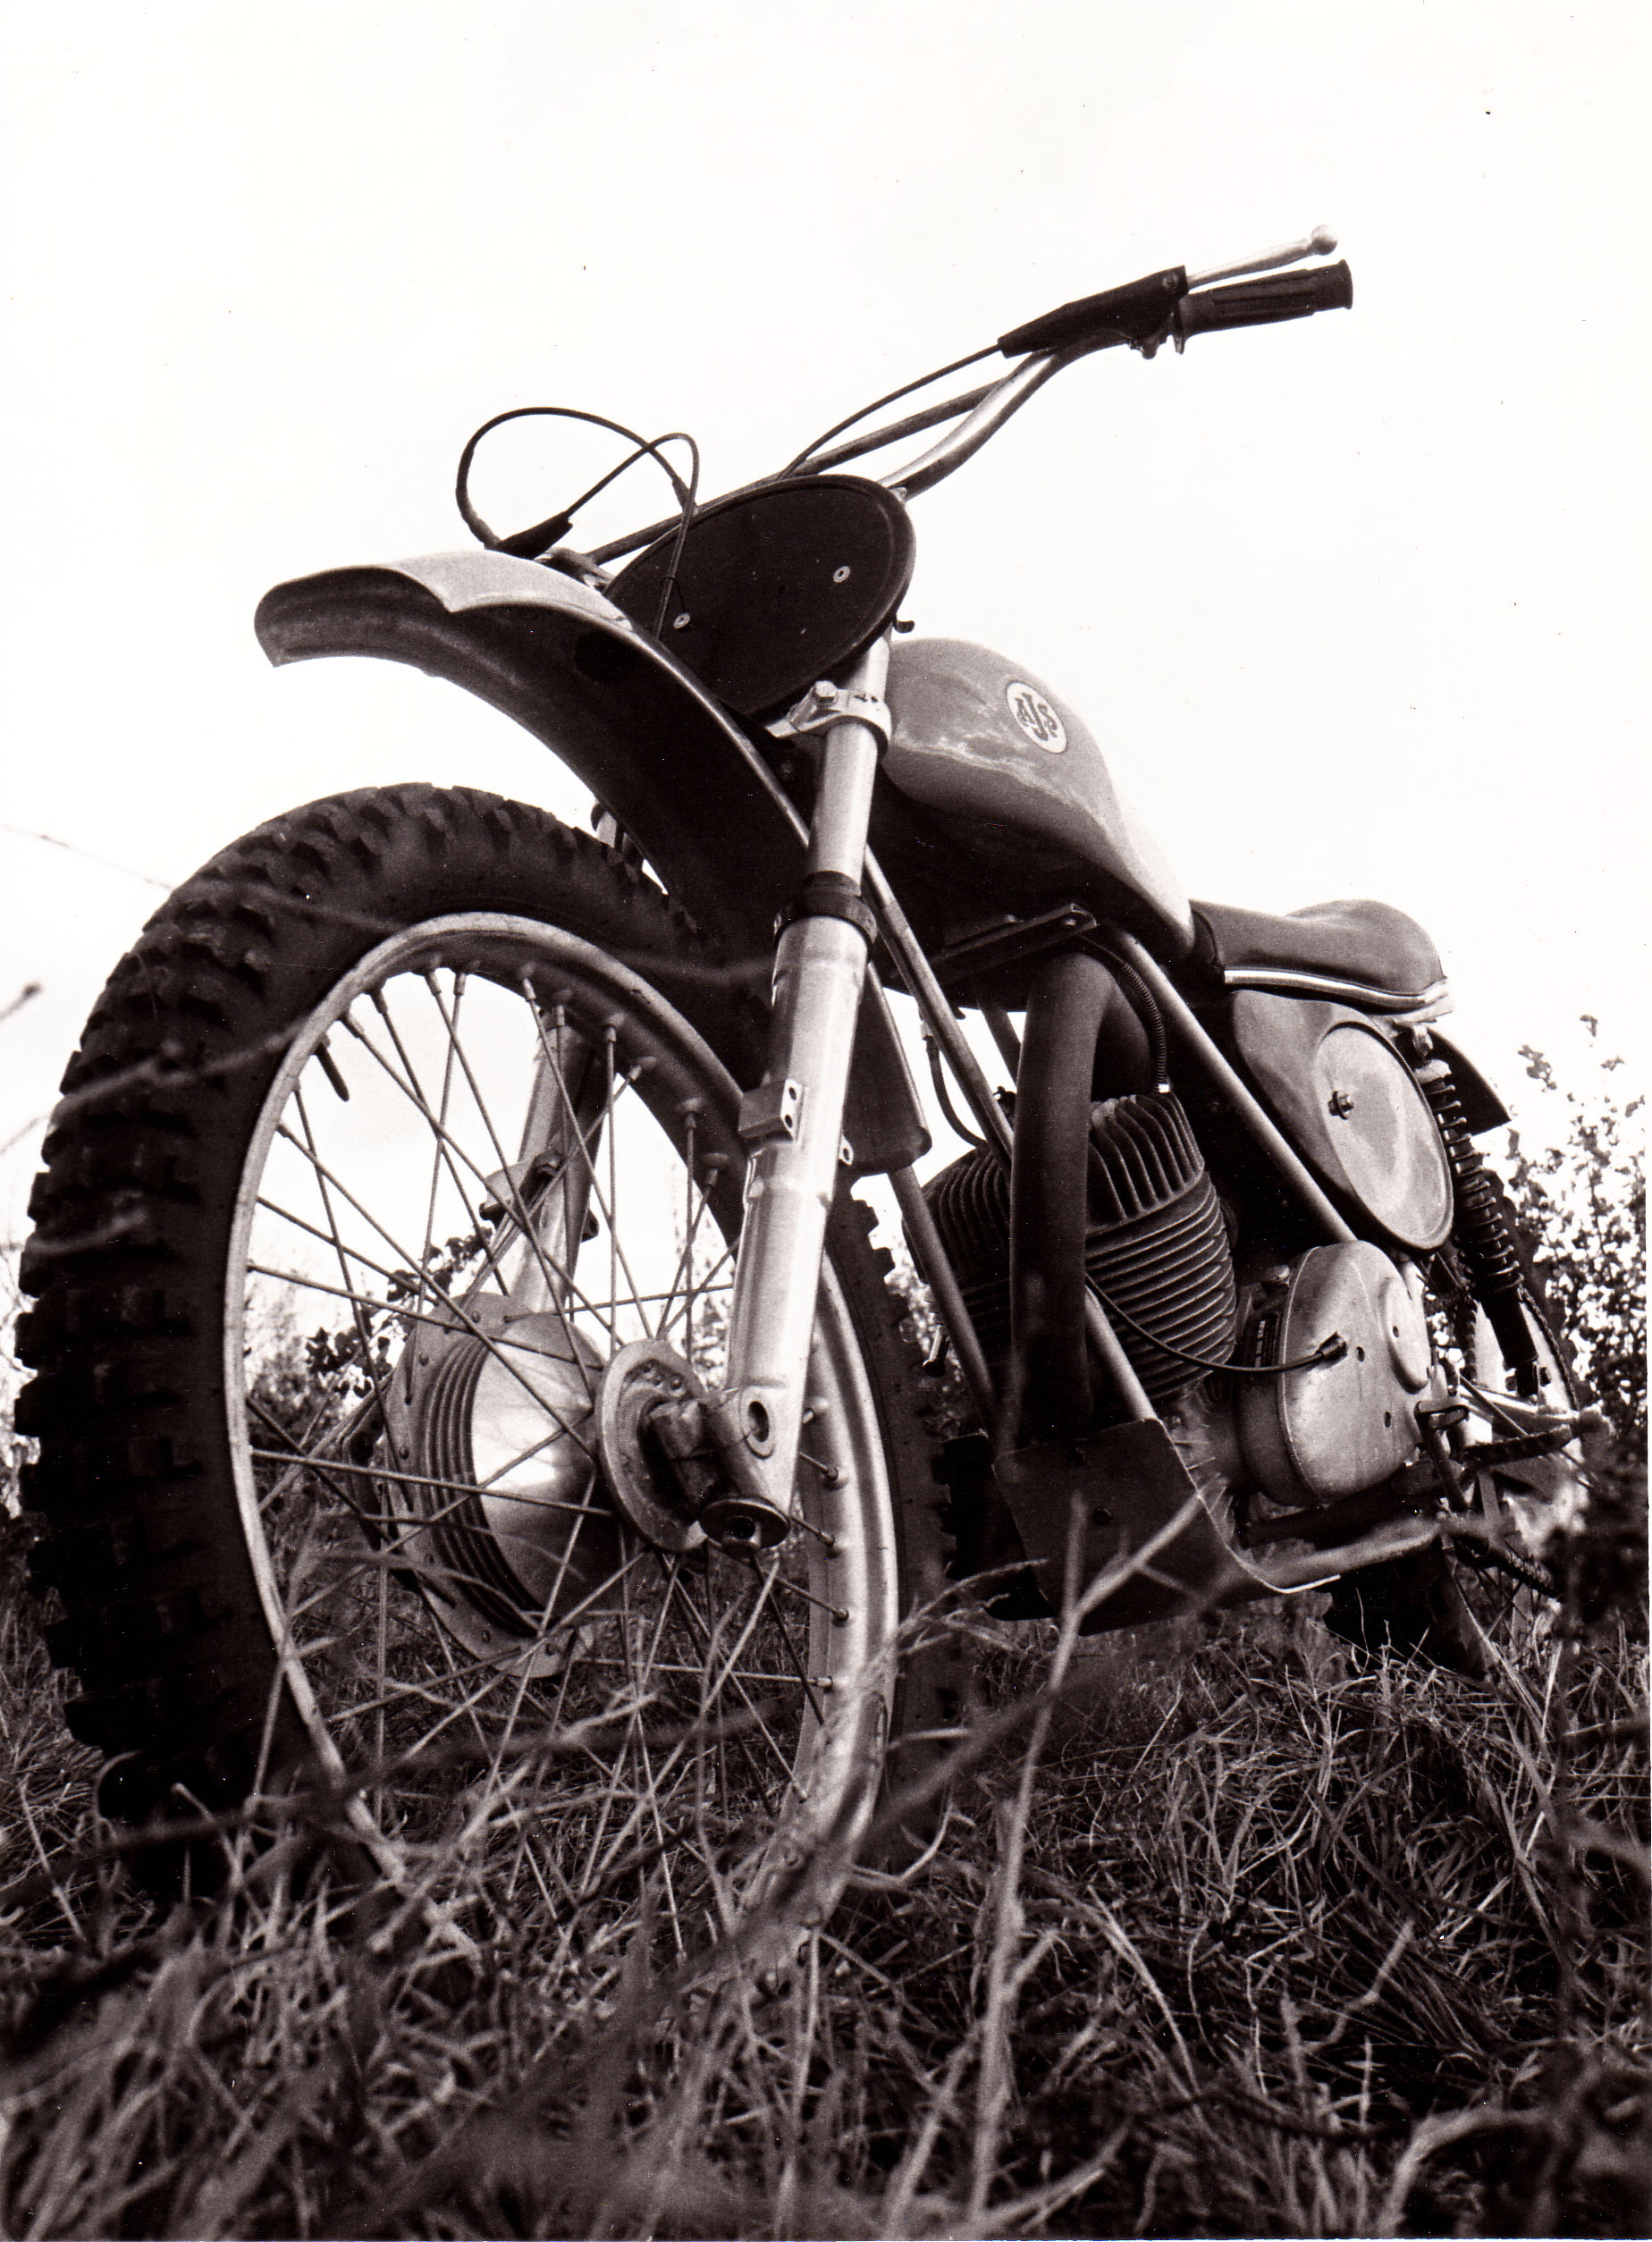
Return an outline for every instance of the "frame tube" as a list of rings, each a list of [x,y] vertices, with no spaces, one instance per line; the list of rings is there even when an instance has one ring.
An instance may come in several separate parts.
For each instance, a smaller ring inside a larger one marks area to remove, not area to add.
[[[890,1171],[889,1178],[918,1269],[933,1294],[944,1327],[951,1338],[960,1370],[984,1426],[994,1421],[995,1400],[990,1370],[978,1336],[931,1212],[913,1167]]]
[[[914,933],[874,858],[866,856],[863,881],[882,939],[899,968],[901,979],[941,1049],[988,1143],[1007,1167],[1011,1159],[1012,1131]]]
[[[1142,979],[1190,1060],[1226,1100],[1329,1243],[1354,1243],[1355,1235],[1269,1116],[1210,1037],[1160,965],[1137,939],[1118,930],[1108,930],[1108,940]]]

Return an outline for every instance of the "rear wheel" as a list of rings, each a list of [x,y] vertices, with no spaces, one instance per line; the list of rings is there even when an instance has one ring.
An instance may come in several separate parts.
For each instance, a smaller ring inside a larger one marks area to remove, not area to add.
[[[1574,1523],[1583,1502],[1584,1468],[1579,1443],[1476,1467],[1475,1454],[1513,1441],[1530,1428],[1520,1412],[1521,1399],[1486,1311],[1453,1259],[1436,1273],[1446,1285],[1437,1331],[1452,1360],[1455,1397],[1463,1417],[1448,1436],[1469,1500],[1492,1537],[1483,1543],[1464,1536],[1346,1576],[1333,1587],[1328,1625],[1362,1651],[1390,1649],[1483,1680],[1492,1669],[1484,1638],[1513,1651],[1545,1629],[1556,1600],[1555,1576],[1545,1555],[1552,1538]],[[1522,1306],[1537,1346],[1540,1405],[1560,1412],[1575,1410],[1580,1398],[1567,1349],[1550,1322],[1530,1241],[1496,1186],[1520,1265]]]
[[[1474,1474],[1475,1500],[1502,1538],[1502,1553],[1481,1557],[1471,1541],[1454,1543],[1459,1587],[1480,1629],[1500,1639],[1516,1644],[1545,1628],[1559,1595],[1551,1545],[1578,1522],[1585,1500],[1585,1470],[1580,1443],[1576,1440],[1536,1456],[1515,1456]],[[1461,1396],[1471,1412],[1462,1435],[1465,1450],[1514,1444],[1523,1430],[1519,1395],[1484,1308],[1470,1298],[1458,1317]],[[1582,1399],[1568,1348],[1551,1323],[1530,1241],[1510,1210],[1509,1217],[1521,1265],[1521,1302],[1537,1346],[1540,1405],[1554,1411],[1575,1411]]]
[[[899,1622],[941,1577],[915,1369],[855,1201],[834,1215],[821,1294],[794,1532],[777,1552],[725,1555],[693,1529],[644,1534],[616,1505],[597,1454],[595,1396],[609,1361],[640,1343],[716,1383],[743,1196],[735,1071],[751,1072],[756,1022],[664,898],[608,851],[538,813],[471,793],[409,788],[316,804],[239,842],[172,898],[111,982],[68,1076],[38,1192],[25,1353],[39,1370],[19,1419],[42,1443],[30,1487],[50,1527],[37,1569],[63,1603],[53,1648],[84,1684],[71,1724],[111,1756],[105,1802],[128,1818],[256,1798],[319,1775],[386,1876],[408,1886],[466,1879],[507,1911],[542,1910],[605,1940],[634,1915],[645,1887],[669,1945],[688,1952],[800,1864],[828,1856],[839,1867],[803,1887],[820,1908],[872,1811],[889,1732],[946,1719],[936,1668],[897,1671]]]

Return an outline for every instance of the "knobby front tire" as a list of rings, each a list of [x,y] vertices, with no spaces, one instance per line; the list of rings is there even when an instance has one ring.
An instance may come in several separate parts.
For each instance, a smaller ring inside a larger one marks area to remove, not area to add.
[[[108,983],[66,1077],[35,1195],[21,1352],[36,1371],[17,1422],[40,1443],[27,1496],[46,1523],[35,1574],[60,1602],[50,1645],[80,1681],[69,1724],[108,1757],[102,1803],[129,1823],[239,1808],[319,1782],[387,1879],[416,1886],[455,1848],[484,1855],[495,1903],[622,1932],[646,1890],[667,1947],[689,1952],[726,1926],[754,1892],[824,1849],[842,1870],[873,1808],[888,1743],[951,1719],[945,1656],[898,1658],[900,1622],[943,1585],[922,1382],[862,1206],[845,1196],[830,1226],[796,1502],[804,1524],[768,1558],[657,1548],[617,1513],[595,1460],[592,1397],[606,1361],[634,1339],[667,1343],[709,1384],[718,1378],[743,1183],[735,1081],[753,1079],[762,1029],[747,982],[701,949],[683,917],[632,865],[540,812],[471,791],[407,787],[316,802],[236,842],[171,898]]]

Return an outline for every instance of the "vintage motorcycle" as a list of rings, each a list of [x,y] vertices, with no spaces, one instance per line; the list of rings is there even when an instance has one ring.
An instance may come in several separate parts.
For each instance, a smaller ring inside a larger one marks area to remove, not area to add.
[[[812,1862],[811,1907],[830,1903],[884,1795],[924,1793],[963,1717],[959,1609],[1106,1629],[1319,1588],[1355,1656],[1408,1652],[1478,1675],[1488,1651],[1458,1580],[1545,1592],[1544,1531],[1580,1500],[1580,1405],[1505,1203],[1473,1142],[1507,1116],[1437,1025],[1448,992],[1429,937],[1392,907],[1344,900],[1281,916],[1188,899],[1122,800],[1084,721],[1040,678],[976,645],[904,635],[916,501],[1075,359],[1349,306],[1352,282],[1323,234],[1213,272],[1173,268],[1059,308],[1001,337],[1002,378],[828,448],[909,384],[762,482],[703,506],[659,441],[632,450],[671,475],[678,515],[592,555],[563,546],[578,506],[502,539],[458,495],[481,550],[307,577],[267,595],[257,628],[273,661],[370,653],[455,681],[527,727],[592,789],[597,837],[481,792],[407,785],[313,802],[232,844],[172,896],[113,976],[68,1071],[34,1197],[21,1411],[55,1656],[80,1677],[70,1725],[108,1757],[102,1801],[121,1820],[254,1825],[296,1787],[324,1791],[383,1875],[410,1887],[439,1845],[487,1843],[527,1906],[635,1909],[644,1885],[680,1951]],[[854,1183],[887,1176],[942,1340],[925,1364]],[[931,1140],[888,998],[916,1006],[943,1106],[974,1143],[920,1183]],[[878,480],[839,470],[921,433],[932,446]],[[965,1400],[944,1444],[931,1432],[945,1356]],[[1003,1061],[996,1089],[965,1026],[973,1010]]]

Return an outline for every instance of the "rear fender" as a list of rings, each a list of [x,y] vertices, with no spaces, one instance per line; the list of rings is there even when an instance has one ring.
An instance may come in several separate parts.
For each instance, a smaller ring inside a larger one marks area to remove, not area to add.
[[[501,552],[479,550],[329,571],[278,585],[261,601],[254,623],[264,651],[276,665],[329,655],[366,655],[401,662],[459,687],[510,717],[553,752],[633,837],[670,894],[729,958],[749,966],[761,988],[772,951],[774,919],[801,880],[805,837],[801,821],[746,736],[686,669],[599,593],[556,570]],[[906,1166],[930,1142],[882,993],[869,975],[845,1126],[857,1174]]]

